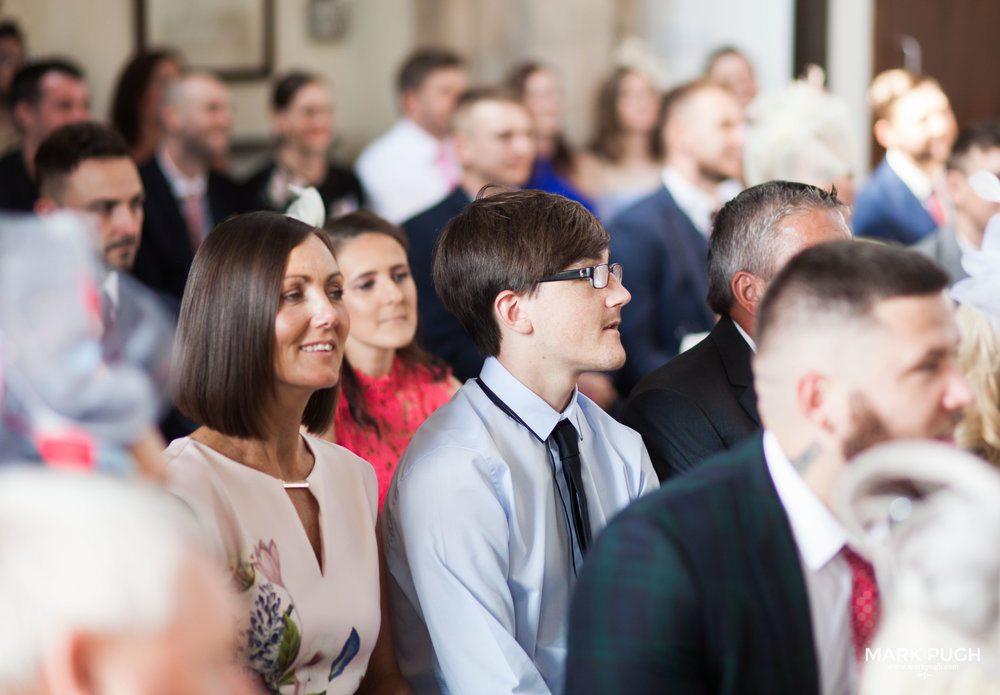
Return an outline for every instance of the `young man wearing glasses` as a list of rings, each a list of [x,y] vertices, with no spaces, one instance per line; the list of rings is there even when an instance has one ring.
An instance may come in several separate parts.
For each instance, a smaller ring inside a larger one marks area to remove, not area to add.
[[[621,309],[631,298],[621,282],[622,266],[608,263],[608,234],[580,204],[540,191],[503,192],[471,202],[442,232],[434,257],[434,283],[446,307],[455,314],[487,360],[478,378],[470,381],[419,429],[400,461],[383,513],[385,554],[390,573],[394,630],[400,664],[415,691],[561,693],[569,594],[584,556],[609,519],[632,500],[658,486],[650,461],[639,435],[617,423],[575,388],[583,371],[618,369],[626,359],[618,331]]]

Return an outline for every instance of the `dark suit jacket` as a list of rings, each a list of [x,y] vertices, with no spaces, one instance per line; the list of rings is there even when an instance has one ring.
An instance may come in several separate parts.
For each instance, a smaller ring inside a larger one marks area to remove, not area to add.
[[[938,226],[922,204],[883,159],[864,186],[858,192],[855,203],[852,224],[855,235],[897,241],[904,244],[911,244],[932,233]]]
[[[174,196],[169,184],[155,157],[138,169],[145,190],[144,217],[142,236],[132,274],[149,287],[179,300],[182,296],[188,273],[194,255],[183,214]],[[238,186],[225,176],[211,171],[206,184],[212,226],[245,209]]]
[[[588,555],[573,596],[568,633],[566,695],[609,693],[644,693],[807,695],[820,692],[807,594],[792,532],[764,461],[761,437],[756,437],[737,449],[719,455],[633,504],[608,525]]]
[[[22,149],[18,148],[12,151],[0,159],[0,210],[32,211],[38,196],[36,188],[28,174],[24,164]]]
[[[624,395],[638,380],[677,354],[682,337],[687,333],[711,330],[715,318],[707,305],[707,241],[679,208],[666,188],[662,187],[657,192],[641,200],[615,218],[609,225],[611,260],[622,263],[624,284],[632,294],[632,301],[623,308],[620,330],[627,357],[626,363],[618,376],[619,388]]]
[[[446,309],[434,288],[432,277],[432,256],[435,243],[442,230],[471,200],[461,188],[456,188],[453,192],[432,207],[403,223],[409,242],[409,262],[417,290],[420,319],[420,333],[424,347],[451,366],[456,377],[461,381],[478,376],[484,360],[457,318]]]
[[[621,421],[641,434],[661,482],[695,466],[711,455],[735,447],[760,427],[751,368],[751,349],[729,317],[723,317],[703,341],[643,378],[632,391],[621,415]]]

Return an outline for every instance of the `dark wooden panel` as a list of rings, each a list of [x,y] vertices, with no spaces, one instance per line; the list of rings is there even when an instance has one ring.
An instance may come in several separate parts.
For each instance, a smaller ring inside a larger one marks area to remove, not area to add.
[[[916,38],[921,47],[923,72],[936,78],[950,98],[960,127],[986,119],[1000,117],[1000,76],[996,71],[997,60],[996,55],[997,37],[1000,30],[1000,3],[993,0],[876,0],[874,66],[875,74],[889,68],[903,67],[902,36],[907,35]]]

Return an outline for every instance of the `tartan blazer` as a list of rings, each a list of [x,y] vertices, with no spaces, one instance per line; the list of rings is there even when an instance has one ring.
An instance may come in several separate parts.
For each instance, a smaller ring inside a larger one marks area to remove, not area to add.
[[[820,692],[806,588],[790,526],[764,461],[762,438],[758,435],[736,449],[719,454],[629,507],[605,529],[586,561],[572,599],[568,644],[566,695],[598,693],[690,693],[804,695]]]

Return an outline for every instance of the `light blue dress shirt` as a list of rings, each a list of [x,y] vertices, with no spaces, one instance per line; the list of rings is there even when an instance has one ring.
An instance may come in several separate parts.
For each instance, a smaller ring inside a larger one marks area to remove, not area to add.
[[[583,481],[595,541],[610,519],[633,500],[659,486],[640,435],[617,422],[586,397],[576,392],[563,414],[556,411],[514,377],[493,357],[484,363],[480,378],[532,431],[505,414],[472,379],[422,424],[402,457],[387,496],[382,518],[394,633],[401,668],[416,693],[560,693],[562,689],[568,605],[579,559],[568,521],[569,507],[555,444],[546,441],[559,420],[567,417],[579,431]]]

